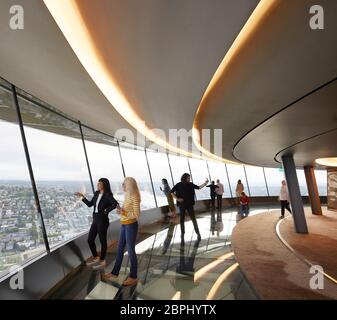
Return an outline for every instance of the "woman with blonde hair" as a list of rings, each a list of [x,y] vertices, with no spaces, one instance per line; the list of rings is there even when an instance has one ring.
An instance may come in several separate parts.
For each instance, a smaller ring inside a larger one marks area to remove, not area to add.
[[[125,197],[123,207],[118,207],[117,210],[120,215],[120,219],[121,227],[116,260],[113,270],[103,276],[103,280],[114,280],[118,278],[119,272],[122,264],[125,245],[126,245],[131,265],[130,270],[130,274],[127,279],[123,283],[124,286],[131,286],[137,284],[137,256],[135,250],[136,240],[138,229],[138,220],[140,213],[140,205],[141,199],[140,194],[136,180],[131,177],[126,177],[123,183],[123,189],[125,193]]]
[[[176,216],[176,209],[174,203],[173,197],[171,193],[170,194],[171,189],[166,178],[163,178],[162,181],[163,188],[161,187],[160,186],[160,190],[164,193],[167,198],[169,208],[171,215],[170,217],[174,219]]]

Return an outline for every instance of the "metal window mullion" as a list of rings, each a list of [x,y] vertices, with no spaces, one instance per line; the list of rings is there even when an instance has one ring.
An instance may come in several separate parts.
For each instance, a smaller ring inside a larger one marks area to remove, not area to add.
[[[249,185],[246,171],[245,166],[244,164],[243,167],[244,171],[247,187],[249,195],[250,197],[251,195],[250,189]]]
[[[117,145],[120,159],[122,170],[124,178],[126,177],[125,170],[123,162],[122,154],[121,153],[119,141],[117,139]]]
[[[20,130],[21,137],[23,145],[27,164],[30,178],[36,206],[37,211],[40,217],[41,224],[43,237],[46,249],[49,254],[50,248],[48,239],[46,229],[42,212],[39,198],[35,179],[30,158],[27,142],[24,129],[22,118],[21,114],[18,100],[15,86],[11,85],[14,104],[16,109],[17,117]]]
[[[151,183],[153,194],[155,202],[156,207],[158,208],[158,205],[155,193],[154,185],[153,183],[152,176],[150,168],[147,154],[146,147],[144,147],[145,156],[147,164],[149,175]]]
[[[170,159],[169,158],[169,154],[167,153],[166,152],[167,158],[168,163],[171,176],[172,182],[173,187],[175,185],[172,171],[171,166]]]
[[[80,121],[78,121],[78,123],[80,130],[81,138],[84,152],[87,166],[88,171],[91,184],[93,194],[95,191],[95,190],[92,176],[89,162],[86,148],[85,141],[83,133],[82,126]]]
[[[270,197],[270,194],[266,178],[265,172],[265,168],[263,167],[262,166],[264,178],[267,192],[268,197]]]
[[[192,182],[193,182],[193,178],[190,165],[189,159],[187,156],[187,160],[189,171],[191,178]]]
[[[208,162],[209,161],[205,160],[208,172],[210,183],[212,180],[209,168]]]
[[[227,167],[226,163],[225,164],[226,175],[227,177],[230,193],[232,199],[233,198],[233,194],[230,181]]]

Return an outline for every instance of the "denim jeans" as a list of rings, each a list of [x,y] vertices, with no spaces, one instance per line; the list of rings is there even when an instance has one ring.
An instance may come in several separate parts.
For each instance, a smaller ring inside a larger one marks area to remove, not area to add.
[[[131,266],[130,269],[130,277],[137,278],[137,256],[135,250],[136,240],[138,229],[138,222],[135,222],[131,224],[121,224],[120,237],[119,236],[117,255],[114,267],[111,273],[115,275],[118,275],[122,264],[125,246],[127,246],[127,250],[129,257]]]
[[[240,204],[240,215],[243,217],[245,213],[245,216],[248,216],[249,214],[249,207],[246,203],[246,205],[244,204]]]

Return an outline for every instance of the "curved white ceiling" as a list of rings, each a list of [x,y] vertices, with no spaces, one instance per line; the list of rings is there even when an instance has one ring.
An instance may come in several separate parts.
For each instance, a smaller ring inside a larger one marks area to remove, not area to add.
[[[144,118],[150,128],[160,128],[166,131],[170,128],[191,130],[193,121],[193,116],[203,93],[221,60],[255,7],[259,0],[215,0],[210,3],[202,0],[142,1],[97,1],[83,0],[77,2],[84,20],[100,46],[105,62],[111,69],[116,83],[137,114]],[[0,35],[3,46],[0,47],[0,75],[41,99],[90,126],[111,134],[120,128],[133,128],[120,115],[101,92],[78,60],[44,4],[40,0],[23,1],[5,0],[0,3],[1,10],[0,15]],[[25,29],[15,33],[8,29],[8,17],[9,7],[13,4],[21,4],[25,11]]]
[[[294,154],[295,161],[298,166],[302,166],[315,164],[315,159],[321,157],[329,157],[337,154],[337,146],[335,137],[337,132],[337,79],[328,83],[305,96],[295,103],[288,106],[265,121],[252,130],[239,141],[235,146],[233,152],[233,156],[247,163],[252,163],[267,166],[272,166],[277,165],[277,162],[281,162],[281,156],[288,153]]]
[[[223,128],[223,157],[252,164],[274,166],[279,165],[273,159],[276,153],[315,134],[322,133],[337,125],[335,112],[337,100],[335,87],[318,92],[318,98],[297,100],[337,77],[337,44],[336,40],[337,20],[337,1],[320,1],[325,13],[325,30],[312,30],[309,26],[310,15],[309,11],[312,1],[280,1],[276,0],[254,29],[230,58],[224,60],[225,64],[202,99],[195,121],[195,127],[199,130],[203,128]],[[296,113],[296,118],[288,118],[288,121],[276,122],[283,114],[283,112],[269,122],[264,121],[288,106],[290,110],[283,111],[291,112],[295,108],[300,108],[301,112]],[[313,161],[311,157],[301,160],[299,164]],[[328,150],[332,140],[327,139],[325,149]],[[270,130],[263,130],[268,125]]]
[[[193,123],[185,121],[188,116],[190,121],[203,91],[224,51],[223,44],[233,40],[245,21],[251,9],[247,4],[256,2],[251,1],[244,3],[248,10],[239,5],[241,1],[213,2],[211,6],[199,1],[160,1],[148,1],[144,2],[126,1],[121,2],[105,1],[100,2],[72,0],[65,2],[58,2],[50,0],[43,0],[77,56],[89,74],[105,96],[123,118],[131,125],[151,140],[173,151],[179,150],[156,135],[152,130],[158,128],[167,132],[171,129],[191,128]],[[220,29],[226,36],[223,41],[219,41]],[[234,14],[238,18],[234,24],[230,17]],[[205,23],[209,24],[206,28]]]
[[[262,16],[253,31],[244,43],[211,91],[206,90],[221,62],[258,3],[258,0],[215,0],[211,3],[202,0],[142,1],[98,1],[82,0],[75,1],[85,27],[95,42],[96,49],[119,89],[138,117],[145,119],[149,128],[160,128],[166,131],[171,128],[191,130],[193,123],[193,117],[204,94],[205,111],[198,113],[197,129],[223,129],[223,156],[234,161],[233,149],[244,136],[264,120],[337,75],[335,39],[337,3],[327,0],[319,1],[325,8],[326,30],[314,31],[309,28],[309,8],[313,1],[289,1],[275,0],[266,15]],[[133,129],[128,118],[124,119],[97,86],[77,58],[46,8],[41,1],[31,0],[28,5],[26,1],[3,0],[0,4],[0,62],[0,75],[32,94],[88,125],[110,134],[121,128]],[[8,11],[11,4],[22,4],[25,10],[25,30],[14,32],[8,28]],[[239,161],[259,163],[253,159],[237,157]]]

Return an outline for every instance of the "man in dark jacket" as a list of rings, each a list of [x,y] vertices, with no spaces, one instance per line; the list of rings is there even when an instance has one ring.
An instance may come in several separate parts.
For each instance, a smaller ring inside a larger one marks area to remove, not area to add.
[[[181,178],[181,182],[177,183],[170,191],[175,199],[177,200],[177,205],[179,206],[180,212],[181,239],[182,243],[184,243],[184,238],[185,228],[184,224],[185,220],[185,212],[187,211],[191,219],[196,233],[200,242],[201,236],[199,230],[194,211],[195,197],[195,190],[200,189],[206,186],[208,182],[208,178],[201,186],[196,185],[190,181],[190,174],[184,173]]]

